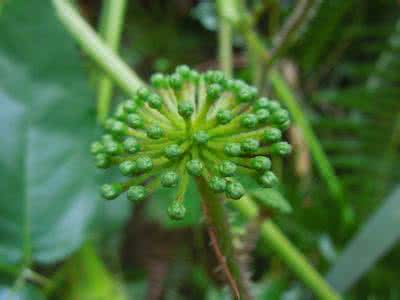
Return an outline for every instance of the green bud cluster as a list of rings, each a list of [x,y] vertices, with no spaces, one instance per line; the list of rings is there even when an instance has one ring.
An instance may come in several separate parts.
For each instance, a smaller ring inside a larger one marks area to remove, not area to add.
[[[137,202],[147,198],[156,188],[176,188],[176,198],[169,205],[167,213],[172,219],[177,220],[184,218],[186,211],[184,201],[189,176],[203,178],[208,184],[211,191],[223,195],[229,199],[240,199],[246,192],[239,179],[240,174],[250,176],[262,187],[272,187],[278,183],[278,179],[271,170],[271,155],[288,155],[291,151],[291,146],[282,140],[283,132],[290,126],[289,113],[276,101],[257,96],[257,89],[240,80],[227,79],[221,71],[207,71],[204,75],[184,65],[177,67],[175,73],[168,75],[158,73],[151,76],[151,87],[139,89],[131,99],[120,104],[112,117],[105,122],[106,133],[90,147],[97,167],[102,168],[117,166],[126,180],[118,183],[106,184],[101,187],[101,193],[104,198],[111,200],[125,193],[130,201]]]

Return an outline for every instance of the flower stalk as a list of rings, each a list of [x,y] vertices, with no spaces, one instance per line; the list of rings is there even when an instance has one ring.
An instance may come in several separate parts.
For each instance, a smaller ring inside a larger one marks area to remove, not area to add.
[[[232,241],[232,235],[230,231],[228,220],[224,205],[222,200],[210,191],[205,180],[199,177],[196,182],[202,198],[202,205],[208,228],[210,238],[212,246],[226,278],[231,288],[233,296],[237,299],[243,299],[248,300],[252,298],[246,282],[243,277],[239,263],[235,255],[235,250]]]

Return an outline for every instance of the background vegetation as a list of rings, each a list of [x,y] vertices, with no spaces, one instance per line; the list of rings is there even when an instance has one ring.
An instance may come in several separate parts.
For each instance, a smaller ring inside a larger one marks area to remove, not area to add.
[[[276,98],[289,108],[293,121],[287,137],[294,147],[294,153],[286,160],[273,163],[283,182],[278,191],[262,191],[247,187],[259,199],[262,218],[272,218],[288,238],[346,299],[400,299],[399,273],[400,199],[400,34],[399,3],[393,0],[239,1],[130,1],[115,14],[119,1],[81,1],[74,1],[81,14],[145,81],[154,71],[169,72],[183,62],[202,71],[222,65],[226,71],[232,65],[235,76],[257,85],[269,97]],[[142,205],[134,207],[123,198],[105,203],[99,199],[97,189],[105,179],[94,167],[88,150],[90,142],[98,136],[102,115],[107,114],[108,101],[112,93],[112,107],[127,95],[115,87],[76,43],[59,19],[51,1],[8,0],[0,4],[0,193],[0,299],[228,299],[229,295],[208,240],[201,216],[197,192],[192,188],[188,197],[192,199],[188,217],[182,222],[171,222],[165,214],[168,195],[162,190]],[[257,222],[243,223],[237,215],[232,214],[232,225],[240,242],[256,299],[303,299],[312,294],[292,269],[259,233]],[[233,51],[230,57],[230,41]]]

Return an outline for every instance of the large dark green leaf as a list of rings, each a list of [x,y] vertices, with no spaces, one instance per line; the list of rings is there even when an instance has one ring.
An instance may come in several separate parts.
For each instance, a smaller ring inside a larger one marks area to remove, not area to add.
[[[94,170],[88,152],[88,146],[93,134],[95,121],[91,103],[93,96],[88,87],[86,76],[79,54],[72,41],[57,20],[49,1],[35,0],[28,1],[15,0],[6,2],[0,20],[0,121],[0,136],[1,140],[0,155],[0,192],[2,196],[0,203],[0,265],[23,264],[27,265],[32,261],[48,263],[61,259],[79,246],[84,239],[96,207],[96,195],[93,189]]]
[[[16,287],[11,288],[3,286],[0,286],[0,299],[3,300],[44,300],[45,298],[41,292],[34,286],[29,284],[21,287],[22,288]]]

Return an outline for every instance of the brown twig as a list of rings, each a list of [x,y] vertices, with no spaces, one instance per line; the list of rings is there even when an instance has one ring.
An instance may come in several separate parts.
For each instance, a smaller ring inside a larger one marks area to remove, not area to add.
[[[201,195],[204,215],[207,222],[211,242],[214,251],[218,260],[221,264],[222,269],[227,278],[228,283],[231,288],[232,294],[236,299],[241,299],[248,300],[252,299],[249,288],[241,271],[240,264],[236,255],[231,232],[229,225],[226,211],[222,200],[210,191],[208,185],[202,178],[198,178],[196,181],[199,191]]]
[[[220,248],[218,244],[218,240],[216,236],[216,234],[210,219],[207,206],[203,204],[203,211],[207,221],[208,225],[207,224],[207,229],[211,243],[211,245],[215,253],[217,259],[220,264],[228,282],[237,299],[240,299],[240,294],[238,286],[232,275],[232,274],[226,262],[226,259],[222,253]]]

